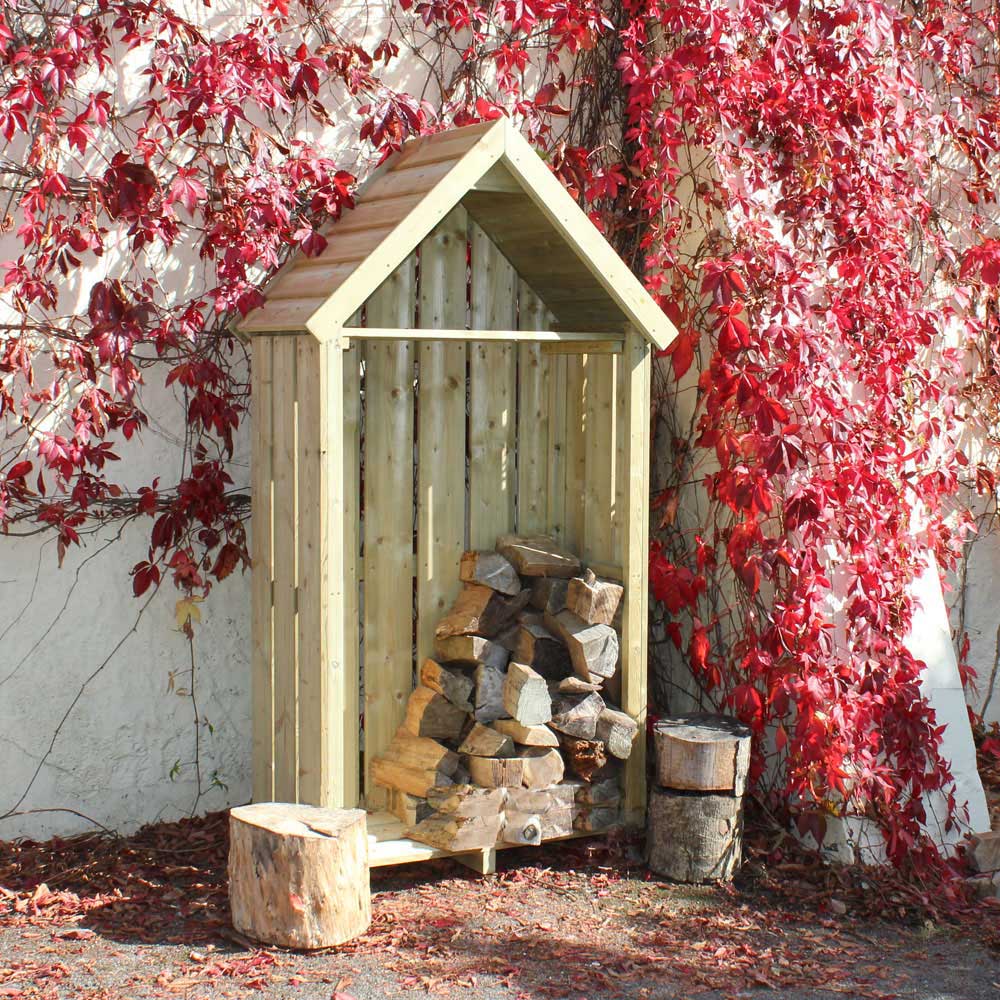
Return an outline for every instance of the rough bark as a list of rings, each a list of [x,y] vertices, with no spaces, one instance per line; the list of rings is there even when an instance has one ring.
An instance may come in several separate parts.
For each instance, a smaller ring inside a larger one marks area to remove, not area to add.
[[[410,696],[403,725],[404,729],[415,736],[453,740],[459,738],[466,723],[467,714],[436,692],[420,684]]]
[[[445,666],[432,659],[425,659],[420,668],[420,683],[443,696],[455,706],[470,714],[473,710],[473,701],[475,686],[474,678],[471,674],[459,668]]]
[[[649,867],[659,874],[678,882],[704,882],[730,879],[740,864],[742,841],[742,798],[730,795],[687,793],[655,788],[651,792],[648,816],[647,845]]]

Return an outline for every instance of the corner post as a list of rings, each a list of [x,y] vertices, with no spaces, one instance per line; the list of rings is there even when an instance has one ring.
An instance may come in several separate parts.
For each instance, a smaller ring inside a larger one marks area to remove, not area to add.
[[[627,825],[641,825],[645,822],[646,800],[646,745],[648,622],[648,537],[649,531],[651,346],[635,328],[630,326],[627,330],[622,360],[625,369],[623,374],[626,488],[621,558],[625,588],[622,635],[622,708],[639,724],[639,734],[625,768],[623,819]]]

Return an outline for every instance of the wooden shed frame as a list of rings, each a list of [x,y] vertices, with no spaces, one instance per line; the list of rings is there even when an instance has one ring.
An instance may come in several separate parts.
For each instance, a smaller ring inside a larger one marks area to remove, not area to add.
[[[651,356],[677,333],[647,292],[508,119],[413,139],[377,169],[358,195],[355,208],[331,227],[323,254],[291,260],[266,287],[267,303],[238,325],[252,339],[253,449],[252,717],[254,799],[368,808],[372,866],[435,857],[446,853],[408,839],[365,774],[368,761],[388,744],[403,716],[417,664],[430,652],[434,625],[458,592],[458,558],[465,548],[492,548],[497,535],[511,531],[553,534],[600,573],[620,579],[625,586],[619,695],[622,708],[645,729],[646,689]],[[645,816],[645,742],[640,737],[624,772],[624,820],[639,825]],[[460,858],[480,870],[491,870],[493,853]]]

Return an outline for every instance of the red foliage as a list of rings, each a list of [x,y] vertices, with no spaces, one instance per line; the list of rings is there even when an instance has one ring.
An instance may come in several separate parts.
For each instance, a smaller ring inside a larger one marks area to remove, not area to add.
[[[16,196],[20,256],[4,265],[4,284],[21,317],[0,343],[0,409],[6,431],[0,459],[0,525],[34,520],[58,532],[61,553],[94,524],[115,516],[151,518],[149,556],[132,569],[136,595],[170,575],[181,588],[204,591],[245,563],[244,500],[226,468],[246,405],[240,350],[225,322],[261,304],[260,282],[293,250],[322,251],[322,225],[350,205],[354,178],[304,135],[348,121],[375,159],[416,131],[512,113],[550,154],[552,167],[641,271],[680,330],[658,384],[659,414],[674,461],[657,508],[664,515],[651,554],[651,579],[666,634],[714,703],[777,735],[778,764],[766,769],[762,738],[754,768],[784,803],[866,811],[881,823],[893,859],[922,851],[923,795],[951,787],[938,751],[941,732],[917,685],[921,667],[902,642],[915,610],[909,586],[927,551],[947,568],[961,544],[967,522],[946,517],[967,463],[960,439],[968,413],[963,350],[976,340],[978,390],[1000,400],[995,324],[1000,244],[990,224],[1000,136],[995,9],[937,0],[919,12],[876,2],[657,0],[520,0],[495,4],[399,0],[396,37],[364,47],[341,33],[325,0],[275,0],[212,31],[180,16],[166,0],[105,0],[83,8],[64,0],[44,19],[15,3],[0,18],[0,132],[25,156],[9,183]],[[155,364],[186,401],[185,469],[178,483],[130,489],[113,479],[115,438],[131,439],[149,424],[139,389]],[[436,107],[382,85],[375,70],[416,43],[442,93]],[[204,263],[203,288],[178,294],[164,284],[160,261],[192,246]],[[144,68],[140,97],[92,86],[132,54]],[[65,315],[61,284],[83,272],[94,275],[87,310]],[[683,508],[695,482],[704,512],[693,521]],[[989,468],[973,472],[979,488],[996,488]]]

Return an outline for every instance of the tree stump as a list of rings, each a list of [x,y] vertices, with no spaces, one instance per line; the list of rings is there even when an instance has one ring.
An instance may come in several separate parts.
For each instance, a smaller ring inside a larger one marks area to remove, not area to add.
[[[714,792],[727,792],[738,797],[744,795],[750,755],[750,730],[732,718],[707,715],[694,715],[657,722],[653,729],[658,784],[665,788]]]
[[[362,810],[336,810],[281,803],[258,803],[230,810],[229,892],[233,924],[239,932],[264,943],[299,949],[317,949],[341,944],[365,932],[371,921],[366,812]]]
[[[740,864],[742,840],[742,799],[731,795],[715,794],[695,794],[654,788],[651,793],[648,820],[648,864],[653,871],[674,881],[692,883],[730,879]]]

